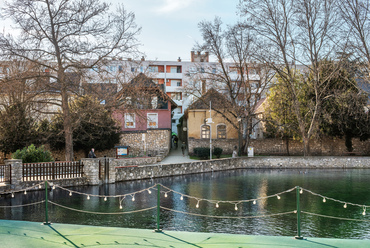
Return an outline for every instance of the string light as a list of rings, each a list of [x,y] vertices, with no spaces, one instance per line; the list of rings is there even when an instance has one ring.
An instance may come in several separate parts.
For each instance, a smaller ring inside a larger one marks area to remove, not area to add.
[[[324,196],[323,200],[324,204],[326,202],[326,198]]]
[[[11,197],[14,198],[14,193],[12,193]]]
[[[347,203],[345,203],[343,207],[346,208],[347,208]]]
[[[217,201],[216,206],[216,208],[219,208],[219,205]]]
[[[107,201],[107,197],[104,197],[104,201]]]
[[[167,192],[166,191],[164,195],[167,199],[168,195]]]
[[[301,187],[300,192],[300,194],[303,194],[303,189]]]
[[[55,189],[55,185],[53,185],[52,187],[53,191]]]
[[[132,196],[132,201],[135,201],[135,195]]]
[[[183,199],[183,195],[181,195],[180,198],[181,202]]]
[[[70,190],[69,196],[72,196],[72,192]]]
[[[366,215],[366,206],[363,207],[363,211],[362,215]]]
[[[256,204],[256,200],[253,200],[253,204],[255,205]]]
[[[238,210],[237,204],[235,204],[235,208],[233,209]]]
[[[199,201],[198,199],[196,206],[196,208],[199,208]]]
[[[43,188],[42,187],[40,183],[39,185],[39,189]]]
[[[278,195],[277,194],[277,199],[280,200],[282,198]]]
[[[151,194],[152,193],[150,189],[148,189],[148,193]]]
[[[120,203],[120,209],[123,209],[122,205]]]
[[[87,200],[90,200],[90,195],[87,195]]]
[[[24,195],[28,194],[27,193],[26,189],[24,192]]]

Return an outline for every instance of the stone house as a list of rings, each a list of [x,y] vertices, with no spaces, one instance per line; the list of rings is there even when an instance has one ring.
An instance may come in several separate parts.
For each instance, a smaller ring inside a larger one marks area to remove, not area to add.
[[[166,94],[161,86],[154,83],[152,79],[143,74],[139,74],[120,90],[117,97],[121,101],[122,107],[115,109],[113,115],[118,122],[121,128],[121,138],[120,145],[125,146],[129,146],[129,155],[142,156],[155,156],[160,155],[164,156],[168,154],[171,148],[171,113],[177,106],[175,102]]]
[[[232,153],[234,147],[238,145],[238,125],[237,116],[232,112],[231,103],[220,93],[214,89],[210,89],[187,109],[184,116],[186,122],[189,153],[193,153],[195,147],[210,147],[210,140],[212,140],[212,147],[219,147],[223,149],[223,153]]]

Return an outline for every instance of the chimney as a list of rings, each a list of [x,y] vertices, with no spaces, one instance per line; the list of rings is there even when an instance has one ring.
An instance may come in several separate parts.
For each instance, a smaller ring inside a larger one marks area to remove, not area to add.
[[[142,55],[141,61],[145,61],[145,57],[143,56]]]
[[[181,62],[181,58],[179,56],[177,60],[179,62]]]
[[[191,51],[191,62],[194,62],[194,51]]]

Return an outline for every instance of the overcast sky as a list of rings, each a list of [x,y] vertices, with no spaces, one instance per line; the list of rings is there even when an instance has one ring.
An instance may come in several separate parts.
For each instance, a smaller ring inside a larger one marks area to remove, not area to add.
[[[107,2],[111,2],[112,4],[121,3],[125,6],[127,10],[135,13],[137,24],[142,27],[142,31],[139,37],[139,39],[142,44],[140,50],[146,54],[147,59],[152,60],[168,60],[173,61],[180,57],[184,61],[190,61],[190,53],[196,41],[201,41],[201,37],[197,25],[200,21],[205,20],[212,21],[215,16],[219,16],[225,24],[231,24],[237,22],[236,6],[240,0],[104,0]],[[1,30],[5,27],[8,32],[10,23],[0,24]],[[1,7],[3,0],[0,0],[0,7]]]

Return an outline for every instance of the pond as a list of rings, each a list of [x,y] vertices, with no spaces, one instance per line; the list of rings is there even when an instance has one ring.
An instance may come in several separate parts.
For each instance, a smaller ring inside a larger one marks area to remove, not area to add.
[[[160,200],[162,208],[160,212],[160,229],[171,230],[197,232],[212,232],[255,235],[295,236],[297,232],[297,215],[293,212],[296,208],[296,185],[304,189],[300,195],[301,221],[301,236],[308,237],[370,239],[370,210],[365,207],[370,205],[370,169],[326,170],[262,170],[240,169],[227,171],[127,182],[98,186],[85,186],[65,188],[57,187],[49,190],[48,199],[54,203],[49,203],[48,214],[50,222],[90,225],[153,229],[157,227],[157,192],[155,184],[161,184]],[[0,218],[5,219],[43,222],[45,218],[45,203],[19,207],[15,206],[37,202],[46,199],[44,190],[19,193],[13,198],[10,194],[0,197],[0,206],[9,206],[0,208]],[[123,197],[111,197],[119,195]]]

